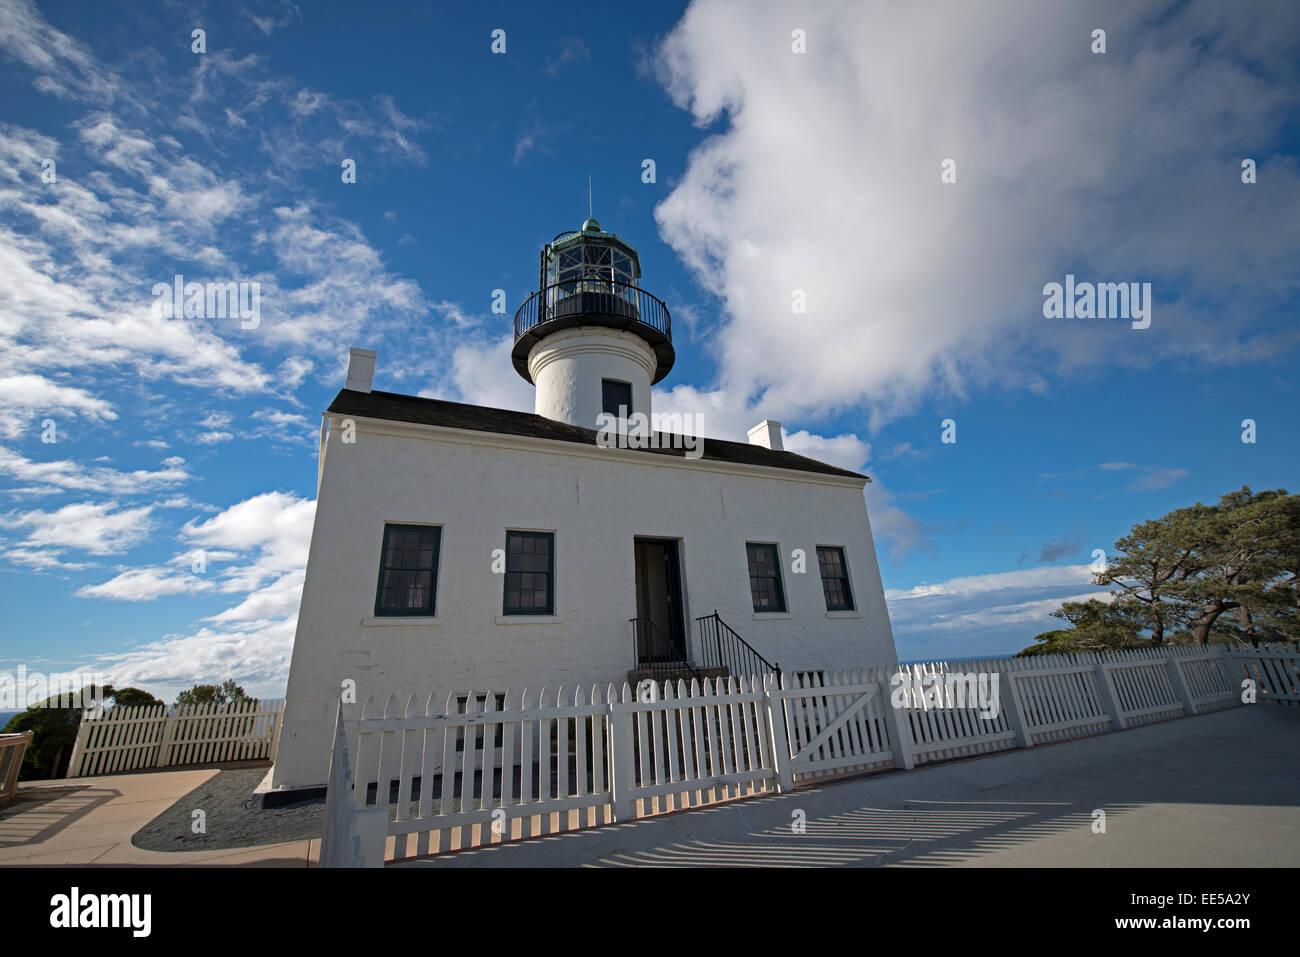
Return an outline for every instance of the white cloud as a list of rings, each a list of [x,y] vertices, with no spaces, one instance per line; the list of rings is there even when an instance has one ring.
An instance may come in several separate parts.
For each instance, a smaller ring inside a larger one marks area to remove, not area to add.
[[[242,553],[254,553],[254,558],[249,564],[228,569],[221,573],[223,591],[249,591],[259,588],[269,580],[281,578],[285,573],[305,568],[315,507],[315,501],[301,499],[294,495],[280,492],[267,492],[243,501],[204,521],[187,523],[180,532],[184,538],[198,546],[209,548],[225,548]]]
[[[115,554],[128,550],[146,539],[156,524],[151,518],[152,506],[118,510],[115,502],[92,503],[84,502],[67,505],[54,511],[32,510],[0,517],[0,527],[29,530],[21,546],[28,549],[53,548],[59,550],[71,548],[95,555]]]
[[[1072,587],[1089,581],[1094,573],[1088,565],[1049,566],[981,575],[960,577],[936,583],[924,583],[908,589],[886,591],[886,600],[893,602],[935,597],[971,597],[1009,590],[1063,586]]]
[[[1177,5],[1119,4],[1105,8],[1111,50],[1102,58],[1087,49],[1098,11],[1086,6],[1034,2],[888,4],[847,0],[810,5],[795,19],[808,35],[807,55],[790,53],[791,10],[781,0],[696,0],[658,50],[658,72],[676,103],[716,130],[691,154],[681,179],[655,211],[662,237],[723,301],[727,319],[717,337],[721,369],[717,385],[797,419],[861,403],[877,423],[942,394],[961,398],[984,383],[1043,390],[1055,375],[1097,362],[1143,365],[1171,355],[1217,364],[1280,353],[1300,341],[1300,329],[1269,321],[1290,291],[1277,277],[1291,275],[1300,253],[1300,170],[1288,162],[1273,163],[1275,190],[1243,190],[1236,166],[1243,142],[1267,154],[1300,104],[1300,86],[1273,79],[1294,76],[1300,7],[1287,5],[1236,17],[1208,0]],[[1104,280],[1154,282],[1157,301],[1150,330],[1042,318],[1042,287],[1068,271]],[[940,163],[957,160],[957,184],[940,182]],[[794,290],[806,293],[807,313],[792,312]],[[1252,257],[1224,256],[1223,249],[1251,249]]]
[[[1090,584],[1093,573],[1089,565],[1059,565],[960,577],[905,589],[890,589],[885,592],[899,655],[904,660],[932,660],[968,656],[970,648],[1002,645],[998,653],[1013,654],[1032,644],[1034,635],[1062,627],[1065,623],[1050,615],[1065,601],[1110,600],[1110,592]]]
[[[200,420],[199,425],[204,428],[209,429],[223,429],[231,425],[233,419],[233,415],[227,411],[214,410],[209,412]]]
[[[1149,491],[1165,489],[1191,474],[1186,469],[1154,469],[1135,481],[1129,488],[1135,491]]]
[[[174,594],[191,594],[216,590],[212,581],[193,574],[152,566],[124,570],[111,579],[100,583],[83,586],[75,592],[79,598],[99,598],[126,601],[148,601]]]
[[[259,423],[250,435],[279,443],[288,443],[305,447],[313,445],[319,438],[319,421],[313,423],[306,415],[268,408],[252,412],[252,418]]]
[[[39,75],[33,83],[38,90],[66,99],[104,100],[114,98],[117,83],[98,67],[90,53],[83,45],[45,23],[31,0],[8,0],[0,5],[0,49],[26,65]]]
[[[290,356],[281,363],[277,370],[276,377],[280,384],[287,388],[296,388],[314,368],[314,363],[308,358],[297,356]]]
[[[323,218],[306,205],[274,209],[276,224],[268,239],[281,271],[263,280],[263,319],[257,331],[269,343],[318,354],[338,355],[339,343],[354,341],[364,329],[372,336],[401,327],[407,329],[428,309],[418,283],[387,271],[382,256],[355,224]],[[301,357],[285,370],[291,374],[303,370]],[[304,277],[304,284],[290,288],[285,281],[296,276]]]
[[[1049,617],[1065,602],[1083,602],[1090,599],[1109,600],[1109,593],[1091,592],[1050,598],[996,605],[965,612],[937,613],[926,625],[931,630],[949,630],[1021,625],[1035,622],[1050,630],[1049,621],[1057,621],[1057,627],[1068,627],[1066,622]],[[1027,637],[1031,638],[1041,631],[1035,627]],[[1023,643],[1027,646],[1031,643],[1027,640]]]
[[[0,445],[0,476],[6,475],[20,481],[36,483],[48,489],[101,492],[113,495],[127,495],[175,486],[190,480],[192,476],[185,466],[185,459],[171,456],[162,463],[165,468],[155,471],[140,469],[127,472],[104,467],[90,467],[73,460],[34,461],[13,450]]]
[[[37,571],[47,571],[52,569],[65,570],[80,570],[90,567],[89,563],[64,562],[60,559],[63,549],[57,548],[34,549],[15,547],[13,548],[0,548],[0,558],[15,565],[28,567]]]
[[[118,419],[111,403],[92,395],[84,389],[63,385],[36,374],[0,376],[0,438],[13,439],[23,434],[33,419],[38,416],[55,418],[56,426],[60,417],[83,417],[96,423]]]
[[[101,656],[101,664],[115,676],[130,677],[132,682],[178,689],[202,681],[233,677],[239,681],[247,679],[266,693],[281,693],[287,673],[316,502],[273,491],[240,502],[207,520],[187,522],[180,534],[190,547],[176,555],[169,565],[127,570],[106,582],[81,589],[79,597],[125,600],[148,600],[170,594],[243,594],[242,600],[205,620],[212,626],[199,627],[191,634],[169,636],[123,653]],[[196,575],[190,569],[197,548],[205,551],[207,571]],[[232,563],[228,569],[216,568],[222,562]]]
[[[184,494],[171,496],[163,500],[154,503],[155,507],[161,509],[189,509],[208,512],[217,510],[215,506],[196,501],[189,496]]]
[[[289,426],[303,428],[309,428],[311,424],[305,415],[297,413],[291,413],[273,409],[262,409],[253,413],[253,418],[264,421],[270,426],[279,427]]]
[[[305,567],[286,573],[265,586],[250,593],[244,601],[206,619],[211,622],[262,621],[291,617],[295,619],[298,612],[305,573]]]
[[[272,595],[282,595],[286,577],[303,574],[316,502],[280,492],[268,492],[244,500],[207,519],[188,521],[178,535],[189,546],[174,556],[169,564],[126,569],[107,581],[83,587],[78,593],[80,597],[141,601],[179,593],[216,592],[224,594],[250,593],[244,604],[253,607],[277,606],[277,600],[257,596],[262,587],[269,588]],[[193,562],[202,553],[205,568],[199,573],[192,570]]]
[[[253,695],[283,696],[296,623],[295,617],[233,623],[219,627],[204,627],[186,635],[170,635],[122,653],[104,654],[95,660],[97,670],[104,670],[113,684],[143,686],[169,696],[198,682],[211,683],[233,678]]]
[[[494,408],[531,412],[535,409],[535,388],[514,372],[511,364],[512,336],[507,335],[495,340],[473,340],[457,345],[452,353],[450,386],[458,401]]]

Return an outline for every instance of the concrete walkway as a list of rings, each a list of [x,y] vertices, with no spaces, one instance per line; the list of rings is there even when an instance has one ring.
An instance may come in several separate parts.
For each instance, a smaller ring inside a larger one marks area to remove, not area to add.
[[[190,792],[220,772],[215,768],[178,771],[163,771],[23,783],[11,803],[0,806],[0,866],[260,866],[301,867],[314,866],[319,858],[319,840],[305,840],[259,847],[179,853],[154,852],[133,847],[131,835]]]
[[[700,810],[389,866],[439,867],[656,866],[832,866],[1131,867],[1221,867],[1300,866],[1300,708],[1263,704],[1062,743],[973,758],[906,772],[893,772]],[[1093,833],[1094,810],[1105,811],[1105,833]],[[791,826],[801,813],[807,824],[802,834]]]

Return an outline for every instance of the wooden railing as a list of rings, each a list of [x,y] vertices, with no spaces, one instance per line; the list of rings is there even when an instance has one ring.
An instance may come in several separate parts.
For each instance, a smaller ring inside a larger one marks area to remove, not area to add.
[[[0,805],[13,798],[17,790],[17,781],[25,752],[33,737],[33,731],[0,735]]]

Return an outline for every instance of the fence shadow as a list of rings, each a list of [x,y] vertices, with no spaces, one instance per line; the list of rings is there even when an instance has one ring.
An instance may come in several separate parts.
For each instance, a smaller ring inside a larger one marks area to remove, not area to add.
[[[1092,808],[1069,804],[1009,803],[918,802],[902,808],[863,807],[807,821],[802,834],[788,826],[758,830],[745,840],[698,840],[615,854],[594,863],[601,867],[860,867],[892,865],[947,865],[978,862],[981,856],[1091,826]],[[1107,813],[1116,816],[1141,805],[1109,805]]]
[[[120,796],[120,792],[87,784],[33,788],[20,788],[10,802],[0,810],[0,848],[9,848],[43,842],[63,829],[76,823],[97,808]]]

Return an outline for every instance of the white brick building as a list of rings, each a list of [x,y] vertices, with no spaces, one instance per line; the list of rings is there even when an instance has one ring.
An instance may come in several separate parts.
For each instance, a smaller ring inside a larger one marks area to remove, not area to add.
[[[760,423],[746,444],[657,432],[647,449],[637,423],[651,414],[651,386],[667,374],[675,359],[667,308],[640,287],[636,251],[589,219],[582,231],[563,235],[543,250],[540,289],[515,315],[515,370],[537,386],[536,414],[491,409],[372,390],[375,354],[352,349],[346,386],[329,407],[322,430],[318,502],[272,788],[316,787],[326,779],[335,709],[345,682],[355,682],[357,700],[391,693],[446,694],[615,683],[637,678],[749,672],[777,665],[788,671],[896,661],[863,493],[867,477],[782,450],[779,423]]]

